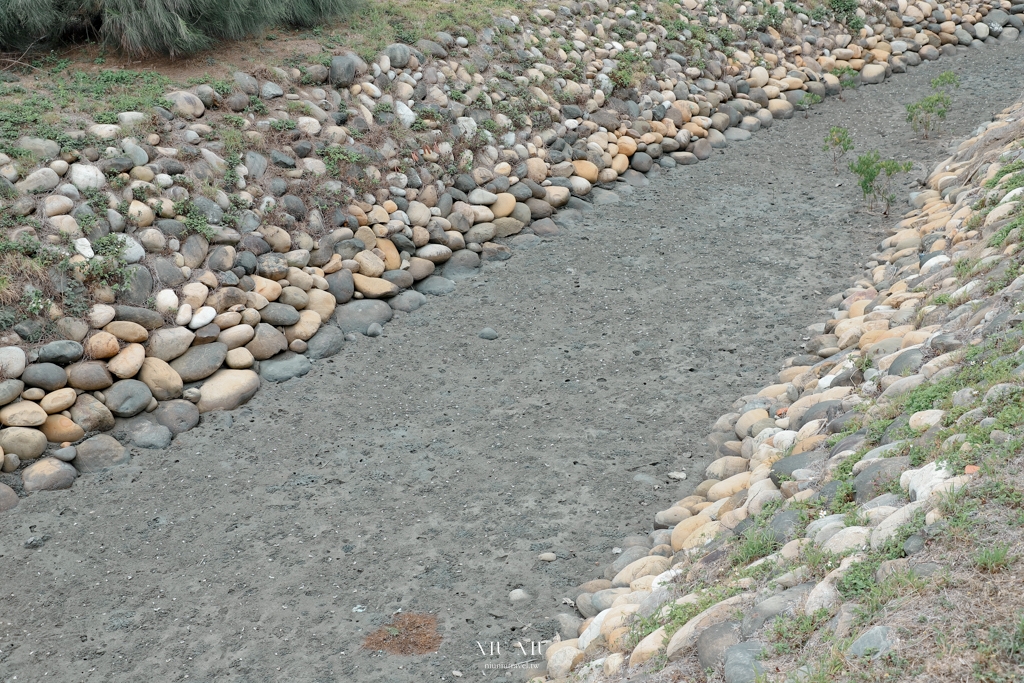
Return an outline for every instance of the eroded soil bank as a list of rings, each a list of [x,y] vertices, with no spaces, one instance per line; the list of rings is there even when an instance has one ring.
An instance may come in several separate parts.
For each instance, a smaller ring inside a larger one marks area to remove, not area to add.
[[[913,160],[920,177],[945,155],[949,143],[1012,102],[1024,86],[1020,42],[958,55],[823,103],[699,164],[669,172],[587,216],[569,216],[561,234],[517,253],[411,315],[398,313],[381,338],[360,338],[304,378],[265,388],[241,411],[208,415],[200,427],[179,437],[169,451],[134,451],[132,465],[83,478],[69,491],[34,494],[0,520],[1,668],[6,679],[39,680],[46,674],[65,680],[418,681],[524,676],[524,672],[483,667],[525,660],[509,643],[549,638],[558,626],[551,618],[580,582],[601,575],[619,538],[650,530],[653,513],[686,494],[703,472],[709,423],[739,396],[766,384],[832,294],[843,288],[883,236],[883,218],[866,214],[854,177],[844,170],[837,179],[820,141],[833,124],[850,128],[858,150]],[[438,653],[416,657],[378,656],[360,648],[363,638],[399,610],[437,613],[444,640]],[[904,104],[929,94],[929,79],[951,68],[963,81],[943,133],[924,142],[904,123]],[[484,657],[476,643],[502,642],[502,657]],[[514,606],[507,596],[518,587],[536,597]],[[500,333],[494,342],[476,336],[484,326]],[[672,482],[667,472],[690,471],[687,482]],[[554,563],[536,559],[546,550],[558,554]]]

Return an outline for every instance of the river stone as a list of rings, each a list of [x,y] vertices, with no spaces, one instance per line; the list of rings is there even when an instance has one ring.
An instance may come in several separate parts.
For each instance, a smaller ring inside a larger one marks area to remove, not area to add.
[[[748,637],[780,614],[796,608],[806,597],[814,587],[815,583],[804,583],[791,588],[757,603],[753,608],[747,610],[742,621],[742,632],[744,637]]]
[[[739,622],[727,621],[709,627],[702,632],[697,641],[697,654],[702,670],[716,669],[722,661],[725,653],[728,649],[740,642]]]
[[[22,460],[28,460],[37,458],[45,451],[47,443],[45,435],[40,430],[24,427],[11,427],[0,430],[0,448],[4,453],[17,455]]]
[[[449,294],[455,290],[455,282],[449,279],[440,276],[432,275],[416,283],[415,290],[424,294],[438,296]]]
[[[480,258],[478,254],[467,249],[463,249],[455,252],[452,256],[445,264],[443,270],[444,277],[450,280],[459,280],[475,276],[479,273],[480,265]]]
[[[259,374],[262,380],[274,382],[282,382],[292,378],[302,376],[308,373],[311,368],[311,364],[307,356],[289,351],[280,354],[271,359],[262,361],[259,367]]]
[[[9,404],[0,409],[0,424],[6,426],[37,427],[43,424],[47,418],[47,413],[36,402],[24,400]]]
[[[162,401],[156,409],[148,415],[159,424],[170,430],[171,434],[176,435],[194,428],[199,423],[200,415],[198,408],[190,401],[181,399]]]
[[[105,434],[100,434],[85,440],[77,445],[77,454],[72,463],[79,473],[94,473],[112,467],[128,463],[130,459],[128,450],[112,437]]]
[[[426,296],[419,291],[411,290],[407,290],[390,299],[388,303],[393,309],[409,313],[414,311],[426,303]]]
[[[853,482],[855,492],[855,502],[859,504],[865,503],[876,497],[894,480],[898,479],[903,472],[910,467],[910,460],[909,456],[891,458],[881,457],[877,458],[856,476]]]
[[[761,642],[754,640],[734,645],[724,651],[724,676],[726,683],[754,683],[762,678],[764,670],[759,661],[762,649]]]
[[[264,308],[260,309],[260,314],[261,320],[265,323],[276,326],[289,326],[298,323],[300,319],[300,314],[295,308],[289,305],[275,302],[270,302]]]
[[[335,298],[338,304],[345,304],[352,298],[354,291],[354,283],[351,271],[346,269],[342,269],[334,273],[327,274],[324,278],[328,284],[328,290]]]
[[[26,368],[26,354],[21,348],[14,346],[9,346],[0,348],[0,376],[9,379],[16,379],[20,377]]]
[[[374,323],[382,325],[391,320],[393,316],[393,310],[386,302],[375,300],[358,300],[339,306],[336,310],[332,318],[343,333],[358,332],[365,335],[369,326]]]
[[[165,323],[163,315],[153,310],[135,306],[128,306],[120,305],[115,307],[115,320],[133,322],[140,325],[149,331],[154,331],[163,327]]]
[[[94,431],[107,431],[115,427],[115,420],[113,415],[107,407],[90,394],[84,393],[78,396],[75,405],[71,407],[70,412],[73,421],[84,429],[86,433]]]
[[[60,365],[66,365],[80,359],[84,352],[82,345],[76,341],[62,340],[48,343],[38,350],[37,362],[52,363]]]
[[[207,378],[219,369],[224,362],[228,350],[226,345],[220,342],[214,342],[192,347],[181,356],[171,362],[170,366],[180,377],[184,383],[195,382]]]
[[[40,460],[30,465],[22,471],[22,480],[25,491],[30,492],[67,489],[71,487],[78,474],[74,466],[55,458],[49,457]]]
[[[137,447],[149,449],[158,449],[167,448],[170,444],[173,438],[172,432],[164,425],[144,420],[139,423],[130,433],[130,440]]]
[[[869,657],[873,660],[877,660],[885,655],[895,647],[896,639],[893,631],[889,626],[879,625],[870,629],[858,638],[849,648],[847,654],[854,657]]]
[[[145,410],[153,396],[148,386],[139,380],[131,379],[127,379],[116,382],[104,391],[105,405],[116,417],[132,417]]]
[[[67,383],[67,375],[64,369],[57,365],[50,363],[36,363],[27,366],[20,378],[27,386],[41,388],[48,392],[63,388]]]
[[[187,351],[195,338],[195,333],[185,327],[175,326],[155,330],[150,334],[147,346],[147,355],[164,361],[169,362],[179,357]]]
[[[68,378],[68,383],[72,388],[87,391],[93,391],[102,390],[108,387],[113,383],[113,379],[104,362],[100,361],[86,361],[68,366],[67,370]]]
[[[265,360],[288,348],[288,341],[285,335],[272,325],[262,322],[255,325],[253,339],[244,346],[252,355],[255,360],[260,361]]]
[[[13,401],[21,395],[24,390],[24,383],[16,379],[7,379],[0,382],[0,406],[4,406]]]
[[[159,401],[166,401],[181,396],[183,389],[183,380],[178,374],[166,361],[153,357],[149,357],[144,360],[138,373],[137,378],[149,387],[154,397]]]
[[[197,407],[200,413],[222,410],[232,410],[250,399],[256,392],[260,385],[260,379],[258,374],[251,370],[221,369],[207,379],[200,389],[201,395]]]
[[[344,333],[338,328],[332,325],[323,325],[307,342],[306,356],[312,360],[316,360],[332,356],[338,353],[342,350],[345,339]]]
[[[0,512],[5,512],[17,506],[19,500],[15,491],[5,484],[0,483]]]
[[[205,112],[205,106],[202,102],[199,97],[192,93],[184,91],[174,91],[164,96],[171,104],[171,110],[174,114],[188,118],[197,118],[202,117]]]

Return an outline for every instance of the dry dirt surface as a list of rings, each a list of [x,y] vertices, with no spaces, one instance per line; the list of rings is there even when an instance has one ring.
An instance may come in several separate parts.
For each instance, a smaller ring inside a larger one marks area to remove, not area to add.
[[[622,536],[650,531],[654,513],[682,497],[699,481],[710,454],[702,441],[712,423],[737,397],[768,384],[832,294],[846,286],[894,221],[867,213],[850,172],[835,178],[821,139],[833,124],[849,127],[859,151],[875,150],[917,163],[913,176],[923,177],[958,138],[1016,99],[1023,89],[1022,42],[958,55],[828,101],[698,165],[667,172],[593,213],[566,217],[562,234],[517,252],[412,314],[397,313],[381,338],[362,337],[302,378],[263,388],[243,410],[209,415],[165,451],[135,450],[130,465],[80,479],[70,491],[34,494],[0,519],[0,674],[5,681],[285,681],[412,681],[526,677],[527,669],[486,668],[530,660],[531,642],[552,637],[558,625],[552,618],[580,582],[601,576]],[[363,649],[364,638],[396,620],[398,611],[435,614],[442,640],[437,653],[404,656]],[[905,122],[904,105],[929,93],[929,79],[950,68],[963,80],[943,134],[921,142]],[[534,599],[513,604],[508,594],[519,587]],[[680,469],[692,475],[681,484],[665,476]],[[476,336],[486,326],[499,332],[494,342]],[[536,559],[546,550],[558,554],[554,563]]]

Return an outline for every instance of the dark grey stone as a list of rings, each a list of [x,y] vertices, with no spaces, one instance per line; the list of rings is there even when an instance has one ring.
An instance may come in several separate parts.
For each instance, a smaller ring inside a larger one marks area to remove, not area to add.
[[[306,356],[313,360],[317,360],[335,355],[341,351],[343,347],[345,339],[344,334],[339,328],[332,325],[323,325],[307,342],[307,347]]]
[[[449,294],[455,290],[455,284],[452,280],[439,276],[431,275],[416,284],[414,289],[424,294],[438,296]]]
[[[149,415],[152,419],[169,430],[174,435],[187,431],[195,427],[199,422],[200,414],[196,405],[189,401],[181,399],[161,402],[157,408]]]
[[[355,55],[339,55],[332,58],[330,67],[329,78],[332,85],[344,87],[349,87],[354,81],[361,60]]]
[[[404,311],[402,312],[410,313],[416,310],[426,303],[427,299],[425,295],[418,291],[412,290],[407,290],[389,299],[388,304],[395,310]]]
[[[82,356],[84,351],[82,345],[76,341],[64,340],[49,343],[40,348],[38,351],[37,361],[44,363],[52,363],[60,365],[65,365],[79,360]]]
[[[352,298],[354,291],[354,283],[351,272],[346,269],[342,269],[338,271],[324,276],[328,284],[328,290],[335,298],[339,305],[348,303]]]
[[[726,683],[756,683],[765,671],[758,660],[763,646],[757,641],[748,641],[731,646],[724,651],[724,675]]]
[[[771,479],[777,486],[781,484],[781,477],[792,477],[793,472],[799,469],[804,469],[812,467],[824,460],[824,453],[816,452],[811,451],[786,457],[778,461],[772,465],[771,474]]]
[[[854,657],[868,657],[873,660],[877,660],[893,649],[896,643],[895,633],[889,626],[879,625],[870,629],[858,638],[849,648],[847,654]]]
[[[133,322],[138,324],[150,331],[163,327],[165,322],[163,316],[159,313],[153,310],[141,307],[125,306],[115,306],[115,320]]]
[[[67,382],[67,375],[64,369],[56,364],[45,363],[34,363],[27,366],[19,379],[27,386],[41,388],[49,392],[63,388]]]
[[[377,300],[364,300],[354,301],[338,306],[332,318],[343,333],[356,332],[365,334],[369,326],[373,323],[382,325],[391,320],[393,316],[393,310],[387,303]]]
[[[311,364],[308,358],[304,355],[287,351],[267,360],[261,361],[259,367],[259,374],[262,380],[274,382],[282,382],[292,378],[307,374],[311,368]]]
[[[725,652],[730,648],[740,642],[740,623],[732,621],[726,621],[707,628],[702,632],[697,641],[697,653],[700,664],[702,670],[716,669],[723,660]]]
[[[127,265],[126,287],[120,291],[117,297],[118,301],[133,306],[144,306],[153,294],[153,278],[148,268],[140,264]]]
[[[899,478],[903,471],[910,467],[910,458],[905,456],[892,458],[881,457],[876,459],[857,475],[853,483],[855,491],[855,503],[862,504],[874,498],[894,480]]]
[[[259,311],[262,322],[281,327],[293,325],[299,322],[300,318],[300,313],[293,307],[289,305],[276,302],[271,302]]]
[[[220,342],[215,342],[191,347],[181,356],[171,361],[170,366],[180,375],[184,383],[196,382],[212,375],[223,364],[228,350],[226,345]]]
[[[111,386],[104,390],[104,403],[114,416],[126,418],[135,416],[145,410],[152,398],[152,394],[148,386],[140,381],[132,379],[124,379],[116,382]]]
[[[130,434],[130,440],[137,447],[149,449],[158,449],[167,448],[170,444],[173,438],[172,432],[164,425],[147,421],[142,421],[138,425]]]
[[[800,584],[773,596],[757,604],[746,613],[742,622],[742,634],[747,638],[777,616],[795,607],[802,602],[814,587],[814,582]]]

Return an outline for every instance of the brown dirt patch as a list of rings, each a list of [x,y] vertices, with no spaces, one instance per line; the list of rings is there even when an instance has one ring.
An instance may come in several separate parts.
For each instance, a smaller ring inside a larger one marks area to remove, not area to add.
[[[362,644],[365,649],[400,655],[416,655],[427,654],[438,650],[443,639],[438,630],[436,616],[428,614],[404,613],[398,615],[389,623],[370,634]]]

